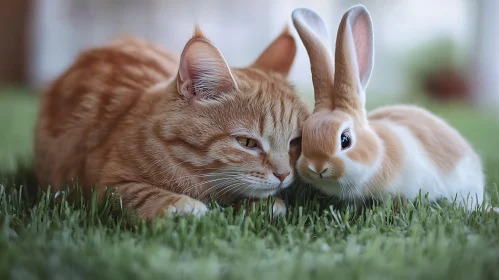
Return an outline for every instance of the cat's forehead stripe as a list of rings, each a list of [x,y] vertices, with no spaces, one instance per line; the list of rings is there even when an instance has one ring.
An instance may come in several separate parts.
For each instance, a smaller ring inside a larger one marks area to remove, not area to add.
[[[244,111],[249,113],[246,118],[247,125],[253,129],[254,133],[259,135],[263,139],[267,139],[270,145],[274,146],[277,145],[281,149],[287,148],[290,138],[295,137],[300,133],[302,121],[307,114],[306,109],[300,102],[295,93],[293,86],[281,75],[276,73],[263,71],[255,68],[247,68],[243,69],[233,69],[240,90],[238,96],[239,107]],[[262,104],[265,108],[261,108]]]
[[[263,117],[259,118],[260,122],[259,125],[262,137],[270,137],[276,141],[287,142],[288,138],[292,136],[299,127],[299,119],[298,114],[302,113],[300,109],[295,107],[292,99],[282,96],[281,100],[270,105],[269,108],[270,111]]]

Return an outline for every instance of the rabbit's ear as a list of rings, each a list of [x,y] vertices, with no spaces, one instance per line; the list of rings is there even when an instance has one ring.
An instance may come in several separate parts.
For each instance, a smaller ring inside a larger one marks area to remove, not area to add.
[[[333,79],[334,71],[330,49],[329,38],[325,24],[319,15],[313,11],[305,8],[299,8],[292,11],[292,17],[293,23],[308,53],[311,67],[312,79],[314,88],[315,104],[314,111],[319,111],[325,109],[331,110],[333,107],[332,101],[333,87]]]
[[[335,108],[340,108],[365,113],[365,90],[368,84],[371,74],[373,66],[373,51],[374,53],[372,22],[368,10],[362,5],[356,5],[349,9],[344,15],[339,26],[336,43],[335,62],[336,73],[335,74],[334,101]]]

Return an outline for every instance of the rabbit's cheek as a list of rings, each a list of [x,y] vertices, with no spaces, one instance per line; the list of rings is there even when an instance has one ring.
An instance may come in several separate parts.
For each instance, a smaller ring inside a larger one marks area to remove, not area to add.
[[[361,145],[356,145],[350,149],[347,153],[348,158],[353,161],[366,165],[372,165],[376,162],[379,151],[379,147],[380,145],[375,135],[372,133],[359,132],[357,138],[361,138]]]
[[[330,171],[330,178],[336,180],[343,177],[345,174],[346,170],[344,161],[341,158],[337,157],[332,157],[328,165],[331,167],[329,167]]]

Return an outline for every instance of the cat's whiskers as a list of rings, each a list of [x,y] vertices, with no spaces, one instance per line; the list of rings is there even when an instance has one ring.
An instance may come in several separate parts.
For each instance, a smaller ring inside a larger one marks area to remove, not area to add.
[[[240,188],[245,186],[246,184],[243,182],[240,181],[223,188],[217,192],[216,197],[224,197],[224,195],[228,193],[228,192],[232,190],[233,191],[232,194],[233,194],[240,189]],[[220,191],[223,191],[221,194]]]
[[[183,190],[182,192],[184,193],[188,193],[195,188],[204,185],[204,184],[216,182],[226,180],[233,180],[234,182],[238,182],[239,180],[233,178],[238,178],[240,173],[238,172],[232,172],[230,173],[221,173],[203,174],[205,175],[209,175],[205,177],[216,177],[215,179],[206,181],[189,187],[189,188]],[[205,192],[209,190],[215,186],[213,185],[206,189]]]
[[[218,183],[215,184],[211,186],[205,190],[200,194],[197,196],[198,198],[199,199],[203,197],[208,194],[209,194],[215,191],[220,191],[219,187],[222,187],[222,190],[234,183],[239,183],[239,181],[234,179],[228,178],[221,178],[225,180],[222,180]],[[215,195],[213,196],[217,197],[217,195]]]
[[[197,196],[199,200],[200,199],[209,194],[211,194],[216,199],[220,198],[219,193],[219,192],[231,187],[235,184],[241,183],[239,181],[231,179],[227,179],[227,180],[219,182],[210,187],[205,190],[200,194]]]
[[[187,189],[181,189],[183,188],[182,184],[176,184],[182,181],[188,181],[193,179],[197,179],[202,180],[205,178],[211,178],[215,177],[215,178],[220,176],[220,174],[214,173],[203,173],[201,174],[197,174],[184,176],[170,180],[165,181],[161,182],[161,184],[169,187],[169,188],[176,189],[181,188],[180,193],[185,193],[189,191],[194,186],[191,186]],[[229,177],[238,177],[238,173],[236,172],[232,172],[234,173],[224,173],[224,176]]]
[[[187,188],[182,191],[182,194],[188,194],[195,189],[204,185],[223,180],[226,180],[226,178],[214,178],[216,179],[206,181],[201,183],[196,184]]]
[[[238,184],[228,195],[230,197],[236,194],[236,193],[243,194],[244,194],[244,189],[250,187],[248,184],[243,182],[243,183]]]
[[[247,192],[246,191],[246,190],[251,189],[251,193],[247,196],[252,197],[253,197],[254,191],[255,193],[254,185],[252,183],[248,183],[250,184],[247,184],[245,188],[240,191],[243,193]]]
[[[203,173],[205,174],[201,174],[189,175],[176,178],[174,180],[170,180],[165,182],[162,183],[164,184],[171,184],[176,183],[180,181],[183,181],[196,178],[215,177],[220,176],[219,174],[213,173]],[[238,174],[224,174],[224,176],[235,176]]]

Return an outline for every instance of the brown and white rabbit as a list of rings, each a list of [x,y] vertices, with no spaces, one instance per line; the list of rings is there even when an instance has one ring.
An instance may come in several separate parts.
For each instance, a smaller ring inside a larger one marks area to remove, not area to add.
[[[309,54],[315,97],[314,114],[305,122],[302,135],[302,154],[297,163],[297,170],[303,179],[328,195],[337,196],[347,201],[358,202],[367,198],[382,200],[388,197],[413,200],[421,193],[428,196],[431,202],[446,198],[470,209],[482,204],[484,197],[484,176],[480,159],[464,138],[443,120],[422,108],[406,105],[386,106],[367,113],[365,107],[365,92],[373,67],[373,31],[369,11],[362,5],[355,5],[344,14],[338,30],[334,63],[329,48],[328,32],[322,19],[313,11],[303,8],[294,10],[292,14],[293,23]]]

